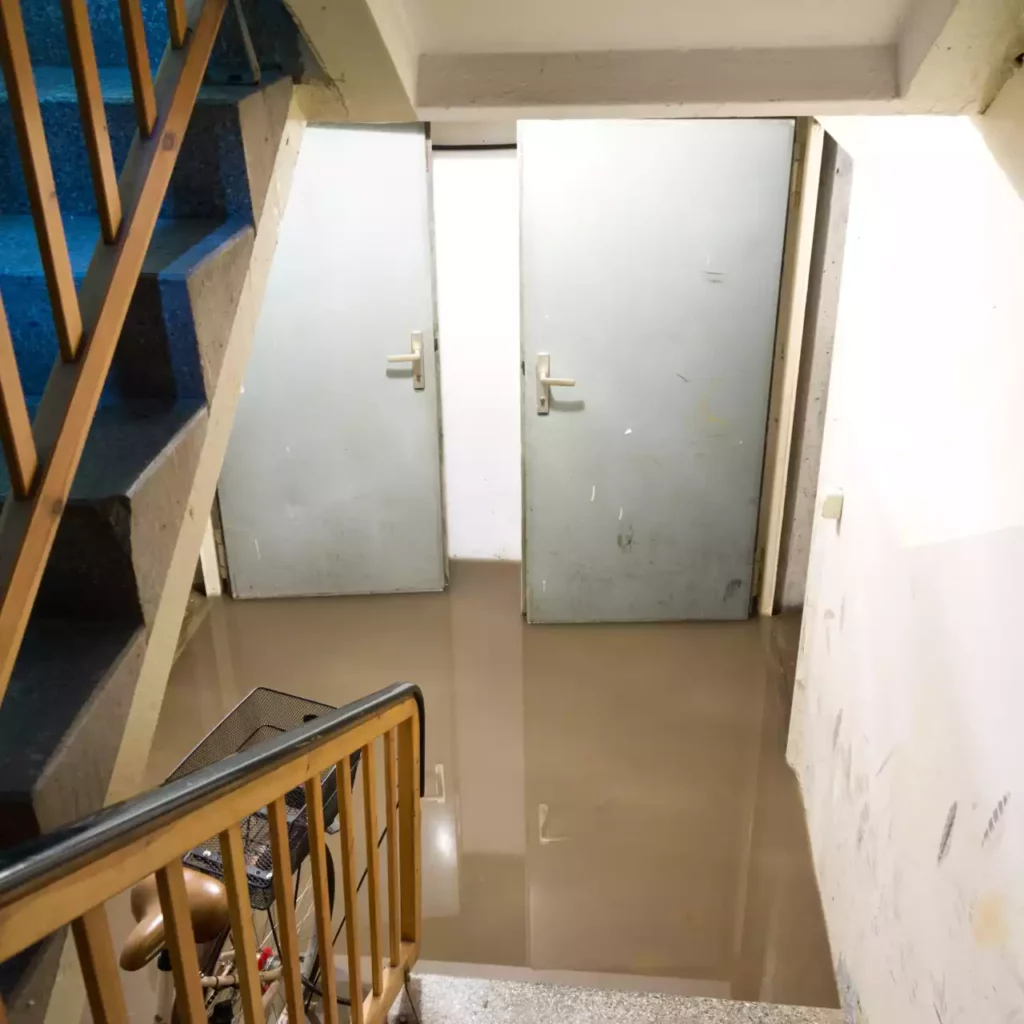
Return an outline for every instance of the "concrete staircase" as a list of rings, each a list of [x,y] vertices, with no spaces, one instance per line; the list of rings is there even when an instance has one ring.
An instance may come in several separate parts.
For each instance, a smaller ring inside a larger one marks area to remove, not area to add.
[[[790,1024],[843,1024],[846,1018],[842,1011],[682,996],[632,989],[628,991],[477,977],[471,978],[417,972],[388,1015],[391,1024],[590,1024]]]
[[[189,502],[210,425],[209,409],[222,388],[233,332],[289,111],[293,80],[304,72],[303,44],[281,0],[243,0],[243,24],[230,3],[131,305],[7,695],[0,706],[0,848],[23,841],[102,807],[179,535],[186,519],[209,514]],[[82,280],[99,236],[99,225],[59,0],[23,0],[22,6],[75,279]],[[36,406],[59,350],[11,121],[10,105],[5,89],[0,92],[0,284],[30,411]],[[117,0],[90,0],[89,9],[115,163],[121,170],[137,125]],[[142,0],[150,59],[155,69],[168,43],[165,0]],[[38,988],[42,978],[22,963],[0,966],[0,988],[9,996],[29,974]],[[0,474],[0,501],[12,490],[5,467]]]

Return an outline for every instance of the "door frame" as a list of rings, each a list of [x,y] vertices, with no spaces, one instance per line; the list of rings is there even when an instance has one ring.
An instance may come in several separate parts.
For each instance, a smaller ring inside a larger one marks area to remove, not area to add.
[[[785,508],[797,399],[798,384],[810,278],[811,260],[820,187],[824,133],[821,124],[813,117],[797,117],[784,247],[771,383],[769,391],[768,418],[756,541],[752,594],[760,616],[772,616],[775,612]]]

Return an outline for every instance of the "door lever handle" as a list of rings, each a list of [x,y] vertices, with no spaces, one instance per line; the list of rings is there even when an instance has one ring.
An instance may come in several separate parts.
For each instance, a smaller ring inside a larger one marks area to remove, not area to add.
[[[550,387],[574,387],[576,383],[575,379],[554,377],[550,377],[550,355],[546,353],[539,353],[537,357],[536,373],[537,377],[537,415],[548,415],[550,408]]]
[[[426,387],[423,370],[423,336],[421,331],[413,331],[411,335],[411,352],[387,356],[387,363],[411,363],[413,372],[413,386],[415,390],[422,390]]]

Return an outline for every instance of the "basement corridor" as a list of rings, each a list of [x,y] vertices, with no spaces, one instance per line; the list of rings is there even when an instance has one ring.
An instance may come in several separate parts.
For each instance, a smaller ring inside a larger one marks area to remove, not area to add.
[[[422,806],[424,939],[418,972],[474,973],[470,964],[489,964],[487,975],[628,987],[621,975],[644,976],[637,986],[672,993],[833,1007],[837,996],[796,781],[785,762],[786,666],[795,656],[795,629],[769,635],[759,623],[526,627],[520,615],[519,566],[514,563],[453,563],[450,591],[436,594],[239,602],[215,598],[174,666],[155,735],[146,782],[157,783],[252,687],[274,687],[338,706],[396,680],[414,680],[423,690],[427,710],[426,797]]]

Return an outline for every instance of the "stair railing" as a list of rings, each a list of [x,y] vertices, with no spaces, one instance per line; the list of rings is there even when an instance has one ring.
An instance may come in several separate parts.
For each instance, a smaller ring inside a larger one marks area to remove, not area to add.
[[[138,128],[119,180],[116,175],[85,0],[61,0],[102,233],[79,291],[75,287],[19,0],[0,0],[0,57],[60,349],[34,419],[30,421],[9,327],[0,297],[0,431],[13,491],[0,516],[0,701],[6,690],[144,259],[228,0],[201,0],[190,22],[185,0],[166,0],[171,42],[153,82],[139,0],[118,0],[128,56]]]
[[[285,795],[298,786],[305,787],[319,963],[334,964],[326,858],[312,853],[324,849],[321,773],[336,765],[343,902],[352,1024],[382,1024],[418,955],[421,932],[420,823],[425,723],[421,690],[412,684],[396,684],[266,742],[0,856],[0,963],[71,923],[93,1021],[121,1022],[129,1020],[104,902],[155,872],[174,979],[178,1019],[187,1024],[206,1024],[197,950],[188,913],[182,856],[217,835],[223,855],[239,994],[246,1024],[263,1022],[257,953],[239,822],[265,806],[270,824],[275,901],[288,1020],[306,1020],[293,900]],[[369,891],[370,992],[363,995],[350,771],[357,754],[363,767],[364,827]],[[382,744],[386,809],[388,935],[382,936],[380,879],[377,865],[376,750]],[[321,971],[324,1024],[338,1024],[338,1007],[334,971]],[[7,1017],[0,1001],[0,1022]]]

